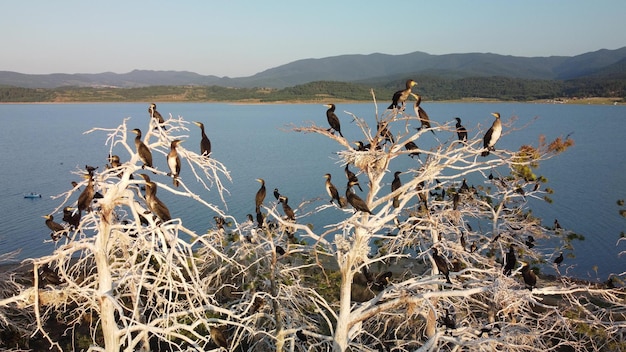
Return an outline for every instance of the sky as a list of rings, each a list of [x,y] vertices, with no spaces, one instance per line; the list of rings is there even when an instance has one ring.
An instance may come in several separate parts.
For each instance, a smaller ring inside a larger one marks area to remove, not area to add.
[[[161,1],[125,0],[87,1],[83,0],[20,0],[0,3],[0,29],[2,36],[0,55],[0,70],[32,74],[63,73],[98,73],[105,72],[126,73],[135,69],[189,71],[205,75],[243,77],[298,60],[352,54],[382,53],[395,55],[420,51],[435,55],[476,52],[530,57],[543,56],[572,56],[602,49],[616,49],[626,46],[626,1],[620,0],[490,0],[427,1],[415,0],[369,1],[316,0],[312,1],[233,0],[223,1],[199,0]]]

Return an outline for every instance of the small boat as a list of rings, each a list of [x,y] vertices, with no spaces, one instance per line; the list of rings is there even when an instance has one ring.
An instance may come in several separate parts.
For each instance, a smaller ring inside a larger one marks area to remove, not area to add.
[[[31,193],[26,194],[25,193],[24,198],[41,198],[41,194],[31,192]]]

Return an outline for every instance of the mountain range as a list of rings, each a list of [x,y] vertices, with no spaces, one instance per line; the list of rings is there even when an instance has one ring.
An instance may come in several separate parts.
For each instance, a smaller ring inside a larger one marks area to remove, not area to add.
[[[384,86],[413,77],[424,76],[438,77],[446,79],[460,79],[474,77],[504,77],[517,79],[565,81],[569,80],[607,78],[616,79],[626,79],[626,47],[613,50],[604,49],[575,56],[527,57],[512,56],[487,53],[470,53],[433,55],[419,51],[400,55],[392,55],[377,53],[366,55],[344,55],[315,59],[302,59],[263,71],[248,77],[220,77],[213,75],[203,75],[186,71],[162,71],[136,70],[121,74],[109,72],[94,74],[27,74],[8,71],[0,71],[0,86],[9,87],[38,88],[55,88],[67,86],[80,87],[108,87],[131,88],[151,86],[216,86],[242,88],[265,87],[279,89],[316,81],[337,81]]]

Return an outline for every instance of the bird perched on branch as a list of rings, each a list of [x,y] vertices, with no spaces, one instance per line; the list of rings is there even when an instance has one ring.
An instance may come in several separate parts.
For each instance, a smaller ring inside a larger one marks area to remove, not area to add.
[[[402,172],[397,170],[394,174],[394,178],[391,185],[391,190],[392,194],[394,192],[402,186],[402,183],[399,177],[399,176]],[[399,195],[397,195],[393,197],[392,205],[395,209],[399,207]]]
[[[433,251],[432,257],[435,262],[439,272],[445,276],[446,280],[447,283],[451,284],[451,282],[449,276],[449,268],[446,261],[444,257],[438,254],[438,252],[437,248],[432,248],[432,253]]]
[[[324,176],[326,180],[325,185],[326,190],[329,196],[331,197],[330,202],[333,203],[333,199],[337,201],[337,205],[341,207],[341,201],[339,196],[338,191],[331,181],[331,174],[328,173],[324,175]]]
[[[91,211],[91,203],[95,195],[95,192],[93,182],[93,176],[87,174],[82,176],[88,180],[88,184],[78,197],[77,206],[79,212],[86,211],[88,212]]]
[[[152,103],[151,103],[148,109],[149,115],[150,113],[151,118],[154,118],[158,123],[160,125],[164,124],[165,121],[164,120],[162,116],[156,109],[156,104]]]
[[[419,149],[415,142],[412,141],[408,141],[405,145],[405,149],[412,152],[409,153],[409,155],[412,159],[415,155],[416,156],[419,158],[420,154]]]
[[[144,174],[139,174],[145,180],[146,192],[145,190],[146,205],[151,212],[159,218],[162,222],[166,222],[171,220],[170,212],[166,205],[156,196],[157,191],[157,187],[155,183],[151,181],[148,175]]]
[[[349,204],[357,211],[365,212],[371,214],[372,214],[366,202],[355,194],[352,189],[352,185],[353,186],[359,182],[349,181],[347,185],[346,192],[346,198]]]
[[[531,270],[528,263],[521,261],[520,260],[520,264],[522,264],[522,266],[521,270],[524,281],[528,289],[531,290],[535,287],[536,287],[537,279],[536,275],[533,270]]]
[[[506,254],[504,266],[503,271],[504,275],[510,276],[510,275],[512,271],[515,267],[517,262],[516,259],[514,246],[512,243],[509,248],[509,252]]]
[[[288,204],[288,198],[285,196],[280,195],[279,200],[282,204],[285,215],[288,220],[295,221],[295,214],[291,207]]]
[[[152,155],[150,149],[145,145],[141,139],[142,133],[140,129],[133,129],[131,133],[137,134],[134,140],[136,149],[140,159],[143,163],[142,168],[145,168],[146,166],[151,167],[153,166],[152,161]]]
[[[562,263],[564,259],[563,254],[563,252],[560,252],[560,255],[556,258],[554,259],[554,263],[558,266]]]
[[[42,217],[45,218],[45,223],[47,226],[52,232],[50,235],[52,239],[52,240],[56,242],[66,231],[66,228],[64,227],[60,224],[54,221],[53,215],[49,214],[51,215],[46,215]]]
[[[421,125],[418,129],[419,131],[423,128],[431,128],[431,124],[430,119],[428,115],[425,110],[421,107],[421,96],[417,94],[411,93],[410,93],[416,100],[415,104],[414,109],[420,121]],[[435,134],[434,130],[431,130],[432,133]]]
[[[209,158],[211,151],[211,143],[205,132],[205,128],[203,123],[199,122],[194,122],[201,130],[201,138],[200,147],[201,155],[205,156]]]
[[[325,107],[328,107],[328,110],[326,112],[327,120],[331,128],[329,130],[335,132],[335,131],[339,133],[342,138],[343,136],[341,130],[340,122],[336,114],[335,115],[335,110],[336,108],[334,104],[326,104]]]
[[[392,101],[391,105],[386,109],[394,109],[394,108],[398,109],[402,106],[403,109],[405,102],[411,93],[411,88],[417,84],[414,80],[410,79],[405,82],[405,89],[397,91],[393,94]]]
[[[176,148],[182,141],[177,139],[171,142],[170,151],[167,156],[167,161],[170,171],[169,175],[173,177],[173,185],[178,188],[179,184],[178,178],[180,173],[181,167],[181,161]]]
[[[344,168],[346,176],[349,182],[354,182],[354,185],[357,185],[359,189],[361,192],[363,191],[359,183],[357,176],[350,170],[349,169],[348,164],[346,164],[345,169]]]
[[[455,117],[456,123],[456,130],[457,136],[459,141],[467,141],[467,131],[465,127],[461,124],[461,120],[459,117]]]
[[[257,192],[255,198],[255,210],[258,215],[260,212],[260,207],[265,199],[266,193],[265,181],[263,179],[259,178],[260,179],[256,179],[256,181],[260,182],[261,186]]]
[[[483,145],[486,150],[481,153],[482,157],[488,156],[490,151],[494,151],[496,142],[498,141],[501,136],[502,130],[502,126],[500,118],[500,114],[497,112],[492,113],[495,119],[491,126],[485,134],[483,140]]]

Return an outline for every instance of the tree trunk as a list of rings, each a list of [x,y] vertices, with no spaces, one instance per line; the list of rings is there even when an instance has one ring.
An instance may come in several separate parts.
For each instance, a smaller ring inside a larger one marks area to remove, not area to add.
[[[97,236],[95,243],[95,251],[94,255],[98,276],[99,295],[98,300],[100,307],[101,330],[103,334],[105,351],[110,352],[116,352],[120,350],[119,330],[115,320],[115,306],[112,301],[113,291],[112,279],[109,265],[107,245],[111,230],[108,222],[103,219],[110,219],[111,211],[104,205],[102,211],[108,213],[102,215]]]

